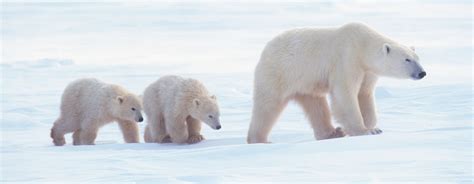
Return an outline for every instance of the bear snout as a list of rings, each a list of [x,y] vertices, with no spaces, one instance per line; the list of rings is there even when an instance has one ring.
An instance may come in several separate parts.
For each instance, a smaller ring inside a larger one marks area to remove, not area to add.
[[[413,80],[419,80],[423,78],[427,75],[425,71],[420,71],[419,73],[417,72],[412,73],[411,77],[412,77]]]
[[[221,125],[218,125],[214,128],[217,130],[221,129]]]
[[[143,120],[143,117],[139,117],[138,120],[138,122],[143,122],[144,118]]]
[[[425,77],[426,76],[426,72],[424,71],[422,72],[421,72],[418,74],[418,78],[421,79]]]

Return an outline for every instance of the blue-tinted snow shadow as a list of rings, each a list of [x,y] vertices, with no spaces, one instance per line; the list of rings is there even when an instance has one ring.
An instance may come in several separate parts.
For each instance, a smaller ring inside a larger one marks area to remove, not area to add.
[[[86,145],[76,146],[69,144],[60,147],[56,147],[52,145],[47,148],[58,148],[58,151],[81,151],[104,150],[118,150],[116,151],[125,150],[171,150],[204,148],[225,146],[240,145],[246,144],[245,138],[237,137],[235,138],[224,138],[220,139],[204,140],[199,143],[193,144],[185,144],[165,143],[161,144],[157,143],[132,143],[128,144],[124,143],[118,143],[114,141],[97,141],[95,145]]]

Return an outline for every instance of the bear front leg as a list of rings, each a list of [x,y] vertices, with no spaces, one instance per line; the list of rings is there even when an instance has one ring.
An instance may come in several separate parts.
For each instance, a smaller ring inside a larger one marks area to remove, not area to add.
[[[364,123],[359,106],[358,100],[357,93],[350,90],[355,88],[343,86],[337,86],[331,93],[332,111],[335,118],[343,127],[345,132],[350,135],[353,136],[372,134],[365,126]]]
[[[132,121],[122,120],[118,120],[120,121],[117,121],[122,132],[124,140],[127,143],[139,143],[139,128],[137,123]]]
[[[186,143],[188,139],[188,134],[189,136],[188,129],[186,123],[186,118],[180,115],[178,115],[174,117],[170,115],[171,116],[165,116],[166,130],[168,133],[173,143],[182,144]]]
[[[379,128],[375,128],[377,120],[376,115],[376,108],[375,106],[373,92],[369,92],[365,93],[364,92],[360,92],[358,96],[360,110],[361,110],[362,115],[365,127],[375,134],[378,134],[382,132]]]
[[[189,135],[187,143],[191,144],[197,143],[205,139],[200,133],[202,123],[198,120],[189,116],[188,116],[186,120],[187,125],[188,129],[188,133]]]
[[[374,94],[375,85],[377,80],[378,79],[376,75],[368,73],[366,73],[359,91],[358,96],[359,105],[363,119],[365,127],[373,132],[377,134],[378,133],[383,132],[379,129],[375,127],[377,122],[376,109]]]

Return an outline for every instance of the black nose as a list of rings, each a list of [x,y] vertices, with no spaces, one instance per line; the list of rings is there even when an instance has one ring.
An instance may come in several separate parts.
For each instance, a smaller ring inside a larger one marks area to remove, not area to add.
[[[221,129],[221,125],[217,125],[216,128],[217,130]]]
[[[143,121],[143,117],[140,117],[138,120],[138,122],[142,122]]]
[[[418,74],[419,79],[421,79],[426,76],[426,72],[422,72]]]

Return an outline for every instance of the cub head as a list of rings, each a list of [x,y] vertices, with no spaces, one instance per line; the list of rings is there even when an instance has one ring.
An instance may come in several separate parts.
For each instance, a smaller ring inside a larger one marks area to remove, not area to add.
[[[135,95],[131,94],[128,94],[124,96],[117,96],[115,99],[115,104],[119,107],[115,109],[119,112],[116,112],[116,116],[121,119],[137,122],[141,122],[143,121],[143,117],[141,113],[142,108],[142,104],[140,99]]]
[[[381,46],[372,63],[376,73],[382,76],[385,76],[397,78],[419,80],[426,76],[426,73],[420,64],[418,56],[417,56],[413,47],[409,48],[401,45],[385,43]]]
[[[218,130],[221,128],[220,120],[220,116],[219,109],[216,98],[213,94],[212,96],[200,97],[193,99],[192,102],[190,113],[191,116],[202,121],[208,125],[212,128]]]

